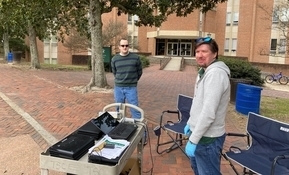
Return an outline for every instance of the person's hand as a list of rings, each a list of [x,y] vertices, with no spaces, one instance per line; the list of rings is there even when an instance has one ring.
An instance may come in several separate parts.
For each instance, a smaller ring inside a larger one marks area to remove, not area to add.
[[[192,133],[191,132],[189,125],[187,124],[184,129],[184,134],[188,136]]]
[[[190,157],[194,157],[195,156],[195,152],[196,148],[197,145],[192,143],[193,142],[188,141],[186,145],[185,150],[186,154]]]

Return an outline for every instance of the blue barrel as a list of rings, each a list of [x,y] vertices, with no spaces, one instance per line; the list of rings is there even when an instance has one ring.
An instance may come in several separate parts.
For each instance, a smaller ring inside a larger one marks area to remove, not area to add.
[[[263,88],[256,86],[246,84],[238,83],[237,87],[236,100],[236,111],[237,111],[245,115],[248,115],[249,112],[253,112],[259,114],[260,105],[261,95],[261,91]]]
[[[12,63],[13,61],[13,53],[9,52],[7,57],[9,58],[7,59],[8,63]]]

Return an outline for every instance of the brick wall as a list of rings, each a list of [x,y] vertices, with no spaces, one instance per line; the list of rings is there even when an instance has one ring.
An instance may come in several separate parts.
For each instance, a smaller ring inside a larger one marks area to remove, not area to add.
[[[267,74],[272,73],[277,74],[282,71],[283,75],[289,76],[289,65],[279,64],[274,64],[262,63],[252,62],[251,64],[257,67],[263,72]]]

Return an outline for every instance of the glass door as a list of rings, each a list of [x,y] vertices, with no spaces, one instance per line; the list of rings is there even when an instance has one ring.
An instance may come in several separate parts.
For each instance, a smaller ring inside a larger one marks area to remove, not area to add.
[[[179,46],[178,42],[168,42],[167,47],[168,45],[167,50],[167,55],[176,56],[178,56],[178,44]]]
[[[192,43],[188,43],[182,42],[180,44],[180,56],[191,56]]]

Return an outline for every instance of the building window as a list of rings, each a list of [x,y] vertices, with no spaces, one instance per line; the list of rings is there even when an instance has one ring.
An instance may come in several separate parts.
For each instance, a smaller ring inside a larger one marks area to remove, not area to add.
[[[280,39],[280,43],[278,49],[278,53],[281,54],[285,54],[287,42],[286,43],[286,39]]]
[[[53,64],[57,64],[58,45],[58,41],[56,37],[57,36],[51,35],[51,38],[45,39],[44,40],[44,63]]]
[[[289,19],[289,10],[285,8],[282,8],[278,9],[274,9],[272,16],[272,23],[276,23],[281,22],[287,23]]]
[[[238,11],[237,13],[236,11],[233,16],[233,25],[238,25],[239,15]]]
[[[273,24],[274,23],[278,23],[278,15],[276,10],[274,10],[273,12],[272,19]]]
[[[155,55],[165,55],[165,39],[156,39],[156,44]]]
[[[138,37],[136,36],[128,36],[128,40],[130,47],[130,48],[135,49],[138,47]]]
[[[229,38],[226,38],[225,41],[224,51],[227,52],[229,52]]]
[[[276,54],[277,46],[277,39],[271,39],[270,53],[272,54]]]
[[[282,8],[280,12],[279,11],[280,15],[280,21],[284,22],[288,22],[289,14],[289,12],[287,8]]]
[[[226,19],[226,25],[229,26],[231,25],[231,12],[227,12]]]
[[[237,48],[237,40],[238,39],[234,38],[232,40],[232,47],[231,51],[234,52],[236,52]]]
[[[140,18],[136,15],[134,15],[128,14],[128,24],[132,24],[132,22],[134,22],[134,23],[138,21],[139,19]],[[134,21],[132,21],[133,19]]]

